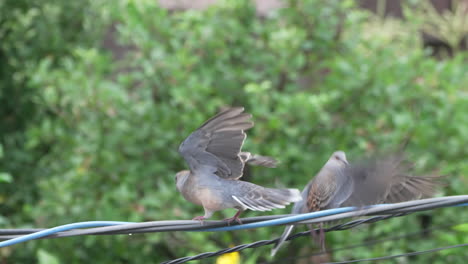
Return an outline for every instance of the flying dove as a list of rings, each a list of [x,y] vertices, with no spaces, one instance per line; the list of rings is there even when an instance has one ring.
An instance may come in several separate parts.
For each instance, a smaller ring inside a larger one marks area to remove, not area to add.
[[[384,157],[365,160],[356,164],[349,164],[343,151],[335,151],[320,171],[306,186],[301,194],[303,200],[294,204],[291,214],[298,214],[348,206],[355,206],[359,207],[369,205],[384,203],[394,203],[417,199],[432,195],[437,185],[436,181],[439,177],[430,176],[426,177],[412,176],[409,175],[410,168],[409,164],[405,163],[401,155],[391,155]],[[272,250],[271,255],[275,255],[278,250],[292,231],[295,226],[289,225],[285,229],[277,244]],[[323,229],[320,227],[320,235],[319,242],[324,251],[324,238]]]
[[[251,115],[243,112],[245,108],[235,107],[221,112],[210,119],[185,139],[179,148],[179,152],[188,164],[190,169],[181,171],[176,174],[176,187],[185,199],[195,204],[203,206],[205,212],[204,216],[195,217],[194,220],[203,220],[211,217],[214,212],[229,208],[234,208],[238,210],[232,218],[225,219],[230,223],[235,220],[240,223],[239,214],[247,209],[258,211],[269,211],[276,208],[283,208],[290,203],[301,201],[300,191],[296,189],[278,189],[266,188],[252,183],[238,180],[242,175],[246,163],[268,167],[276,167],[276,160],[270,157],[255,155],[248,152],[240,152],[246,136],[244,131],[252,127]]]

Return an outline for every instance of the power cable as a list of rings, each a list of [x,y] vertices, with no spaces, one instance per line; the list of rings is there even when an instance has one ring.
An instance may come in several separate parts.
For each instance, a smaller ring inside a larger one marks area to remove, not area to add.
[[[372,258],[363,259],[346,261],[336,262],[331,262],[325,264],[343,264],[360,262],[369,261],[377,261],[396,258],[408,256],[412,256],[435,252],[449,249],[463,247],[468,246],[468,242],[464,244],[460,244],[442,247],[430,249],[428,250],[411,252],[400,254],[387,256]]]
[[[0,239],[8,239],[0,242],[0,248],[36,239],[54,238],[87,235],[108,235],[140,233],[186,231],[193,232],[220,232],[240,230],[282,225],[289,225],[310,224],[324,222],[330,222],[352,217],[374,216],[366,219],[358,219],[326,229],[327,232],[332,231],[349,229],[365,223],[372,223],[386,219],[401,216],[420,211],[431,210],[437,208],[468,205],[468,195],[460,195],[411,201],[394,204],[388,204],[369,206],[361,208],[350,207],[338,208],[316,212],[294,215],[276,215],[256,217],[242,219],[244,224],[238,225],[230,225],[223,221],[207,221],[203,222],[188,220],[157,221],[140,223],[107,221],[92,221],[68,224],[48,229],[0,229]],[[226,253],[242,250],[246,248],[254,248],[275,243],[279,240],[278,239],[264,240],[214,252],[209,252],[190,257],[186,257],[165,262],[163,263],[182,263],[192,260],[216,256]],[[289,237],[288,240],[301,236],[308,235],[310,231],[297,234]]]

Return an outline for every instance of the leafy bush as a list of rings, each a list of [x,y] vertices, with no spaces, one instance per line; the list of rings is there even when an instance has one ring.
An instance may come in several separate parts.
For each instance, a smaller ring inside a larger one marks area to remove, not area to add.
[[[0,117],[2,124],[0,131],[2,135],[0,144],[3,148],[3,155],[0,155],[0,171],[6,180],[14,177],[14,183],[10,184],[0,183],[0,189],[3,210],[1,223],[7,223],[11,225],[19,225],[23,221],[29,222],[32,220],[27,208],[32,207],[39,195],[36,180],[41,177],[46,176],[48,169],[42,170],[37,164],[40,159],[48,154],[49,146],[27,132],[29,128],[34,128],[53,115],[38,103],[42,95],[41,86],[36,86],[31,83],[31,79],[40,61],[46,59],[51,63],[50,67],[55,68],[54,64],[64,56],[71,55],[70,51],[78,46],[88,47],[94,46],[96,37],[100,35],[98,30],[91,30],[88,23],[94,13],[86,2],[79,3],[63,1],[37,1],[33,3],[29,1],[0,1],[0,36],[1,40],[0,45]],[[37,144],[33,147],[27,141],[33,141]]]
[[[36,116],[31,124],[17,129],[24,145],[14,150],[36,161],[27,168],[13,170],[7,167],[3,170],[13,175],[12,189],[33,170],[36,176],[30,185],[37,196],[25,203],[9,202],[11,208],[21,205],[23,209],[13,211],[26,220],[10,226],[26,225],[43,227],[85,220],[142,221],[172,219],[189,219],[203,211],[200,207],[185,202],[174,186],[174,173],[186,166],[177,152],[178,144],[203,121],[224,106],[242,105],[253,114],[257,125],[250,132],[245,147],[250,151],[278,157],[282,165],[276,169],[249,168],[247,179],[272,187],[303,187],[336,148],[346,150],[350,160],[384,149],[394,148],[410,137],[407,150],[420,173],[438,171],[449,176],[450,183],[440,194],[466,194],[467,152],[464,143],[468,134],[467,57],[463,52],[441,61],[431,58],[422,47],[420,38],[411,21],[382,20],[354,7],[353,1],[288,1],[287,7],[262,18],[258,18],[249,1],[224,1],[203,11],[170,12],[157,6],[154,1],[122,1],[90,4],[96,11],[84,15],[78,34],[85,39],[96,34],[94,27],[85,27],[93,20],[97,25],[115,23],[121,44],[131,47],[123,60],[116,60],[98,45],[79,45],[71,39],[57,47],[67,47],[64,52],[51,51],[54,56],[38,56],[25,73],[28,87],[34,87],[27,100],[34,102]],[[23,261],[82,263],[148,263],[209,251],[279,235],[283,231],[279,227],[232,233],[174,233],[131,236],[84,237],[29,242],[22,247],[22,251],[2,253],[10,262]],[[421,214],[328,235],[329,246],[358,243],[371,238],[388,236],[398,229],[403,233],[420,229]],[[435,232],[429,239],[416,243],[406,240],[335,254],[336,260],[368,257],[428,248],[447,243],[463,243],[465,236]],[[454,209],[441,209],[433,219],[435,225],[456,222],[467,213]],[[411,262],[461,261],[463,252],[455,249],[449,257],[443,253],[418,257]],[[243,264],[269,259],[269,247],[240,253]],[[311,251],[307,239],[298,239],[277,258]],[[9,156],[10,147],[4,143],[4,162],[11,158],[19,165],[23,161]],[[218,220],[235,212],[228,210],[213,216]],[[50,1],[50,5],[65,7],[66,3]],[[245,216],[259,215],[249,211]]]

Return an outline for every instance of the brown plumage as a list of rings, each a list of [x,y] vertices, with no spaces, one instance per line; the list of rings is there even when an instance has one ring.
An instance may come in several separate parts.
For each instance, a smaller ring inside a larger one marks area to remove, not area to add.
[[[251,115],[243,112],[245,108],[237,107],[225,110],[212,117],[187,137],[179,147],[179,152],[189,165],[190,170],[182,171],[176,174],[176,187],[186,200],[204,207],[205,215],[193,218],[201,220],[211,217],[213,212],[229,208],[234,208],[238,210],[234,217],[226,219],[230,222],[234,220],[240,222],[239,215],[243,210],[267,211],[284,207],[292,202],[296,202],[302,199],[298,189],[279,189],[267,188],[247,182],[238,180],[242,175],[246,163],[273,168],[277,163],[274,158],[252,154],[248,152],[241,152],[246,135],[244,131],[252,127]]]
[[[423,198],[431,196],[435,191],[437,186],[440,184],[438,176],[412,176],[410,172],[412,167],[402,159],[404,155],[400,154],[389,155],[371,159],[366,159],[360,162],[353,164],[348,164],[344,151],[336,151],[330,158],[324,166],[314,178],[309,182],[301,193],[303,200],[295,204],[292,211],[293,214],[312,212],[340,207],[353,206],[359,207],[369,205],[385,203],[394,203]],[[287,226],[279,242],[272,251],[273,256],[292,230],[294,226]],[[320,233],[319,242],[324,250],[324,236],[323,231],[320,227]]]

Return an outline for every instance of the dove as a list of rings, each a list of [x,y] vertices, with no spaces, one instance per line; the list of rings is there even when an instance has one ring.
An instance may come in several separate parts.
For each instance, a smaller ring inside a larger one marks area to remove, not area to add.
[[[349,164],[343,151],[335,151],[315,177],[306,185],[301,194],[302,200],[294,204],[291,214],[298,214],[348,206],[354,206],[359,207],[369,205],[384,203],[396,203],[431,196],[434,192],[437,185],[436,180],[440,177],[428,176],[413,176],[409,175],[411,167],[405,162],[402,155],[390,155],[383,157],[364,160],[355,164]],[[292,231],[295,226],[289,225],[285,229],[279,240],[270,253],[273,257]],[[320,225],[320,233],[319,240],[322,250],[324,250],[324,235],[323,230]]]
[[[241,222],[239,215],[247,209],[257,211],[268,211],[278,208],[282,208],[291,203],[302,200],[299,189],[276,189],[263,187],[249,182],[238,180],[242,177],[245,164],[249,164],[270,167],[276,167],[276,160],[272,158],[241,151],[246,135],[244,131],[253,127],[254,123],[250,120],[252,116],[244,111],[244,107],[234,107],[221,112],[208,120],[186,138],[179,147],[179,152],[191,169],[181,171],[176,174],[176,187],[186,200],[198,205],[203,206],[205,214],[192,219],[202,221],[212,216],[214,212],[229,208],[234,208],[238,210],[233,217],[225,219],[229,223],[233,221]]]

